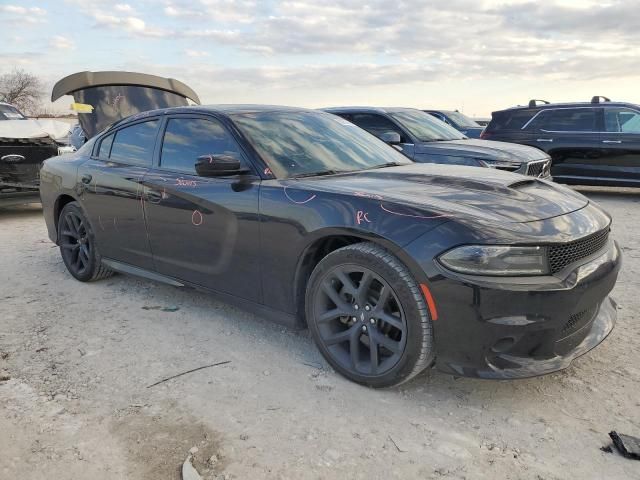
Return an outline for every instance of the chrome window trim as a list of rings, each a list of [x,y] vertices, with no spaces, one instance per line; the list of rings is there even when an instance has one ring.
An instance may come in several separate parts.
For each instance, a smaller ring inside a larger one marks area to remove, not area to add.
[[[584,134],[612,134],[639,135],[640,133],[626,132],[618,132],[596,131],[575,131],[553,130],[540,129],[540,131],[548,133],[561,133]],[[524,130],[542,113],[546,111],[564,110],[571,109],[591,109],[602,108],[604,107],[583,106],[578,107],[569,107],[547,108],[538,111],[520,130]],[[629,107],[622,107],[615,106],[611,107],[606,107],[602,110],[604,115],[604,109],[612,108],[625,109],[640,114],[640,111]]]

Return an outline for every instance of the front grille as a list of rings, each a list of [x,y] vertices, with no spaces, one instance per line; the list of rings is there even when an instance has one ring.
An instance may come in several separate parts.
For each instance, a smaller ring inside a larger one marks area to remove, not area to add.
[[[572,314],[569,319],[563,327],[561,331],[561,336],[565,337],[581,329],[585,325],[592,320],[596,312],[596,308],[595,306],[588,309]]]
[[[543,177],[547,176],[548,172],[548,168],[549,160],[542,160],[540,161],[531,162],[527,164],[526,175],[536,177]]]
[[[554,245],[550,246],[548,254],[549,258],[549,265],[552,273],[557,273],[567,266],[593,254],[604,248],[607,243],[610,229],[606,229],[581,239],[564,244]]]

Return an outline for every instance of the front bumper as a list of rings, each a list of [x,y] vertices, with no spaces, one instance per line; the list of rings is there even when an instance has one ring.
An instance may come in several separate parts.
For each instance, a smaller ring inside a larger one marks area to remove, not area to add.
[[[460,276],[443,269],[439,280],[431,283],[431,290],[436,301],[439,317],[433,324],[436,347],[436,367],[445,372],[460,376],[499,379],[522,378],[545,374],[566,368],[576,358],[592,349],[604,340],[613,328],[616,318],[615,304],[608,296],[615,284],[621,263],[620,249],[611,239],[606,248],[565,275],[563,279],[555,277],[496,279]]]

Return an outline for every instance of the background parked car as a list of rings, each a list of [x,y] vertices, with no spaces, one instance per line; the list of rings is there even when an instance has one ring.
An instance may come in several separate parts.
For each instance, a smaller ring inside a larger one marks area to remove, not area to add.
[[[554,104],[533,100],[526,107],[519,107],[493,112],[492,120],[483,133],[481,138],[518,143],[535,147],[549,154],[552,159],[552,174],[555,180],[563,183],[610,186],[640,186],[640,105],[612,101],[603,97],[594,97],[590,103],[560,103]]]
[[[484,128],[474,120],[460,112],[447,110],[423,110],[426,112],[451,126],[469,138],[479,138]]]
[[[487,118],[483,117],[480,118],[476,117],[477,118],[473,118],[474,122],[483,127],[485,127],[488,125],[491,120],[491,118]]]
[[[549,176],[550,157],[536,149],[502,142],[492,142],[468,138],[455,129],[421,110],[408,108],[344,107],[324,109],[351,122],[399,149],[404,154],[416,162],[425,163],[436,163],[495,168],[527,175],[545,178]]]
[[[14,106],[6,103],[0,103],[0,206],[39,202],[38,188],[40,167],[43,160],[56,155],[65,147],[68,141],[69,125],[63,122],[49,119],[38,120],[34,119],[29,119]]]

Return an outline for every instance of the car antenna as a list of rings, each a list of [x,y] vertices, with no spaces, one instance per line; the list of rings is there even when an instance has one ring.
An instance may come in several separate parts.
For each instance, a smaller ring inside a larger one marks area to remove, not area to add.
[[[605,102],[611,102],[611,101],[608,97],[602,96],[593,96],[590,103],[595,104],[601,103],[601,99]]]

